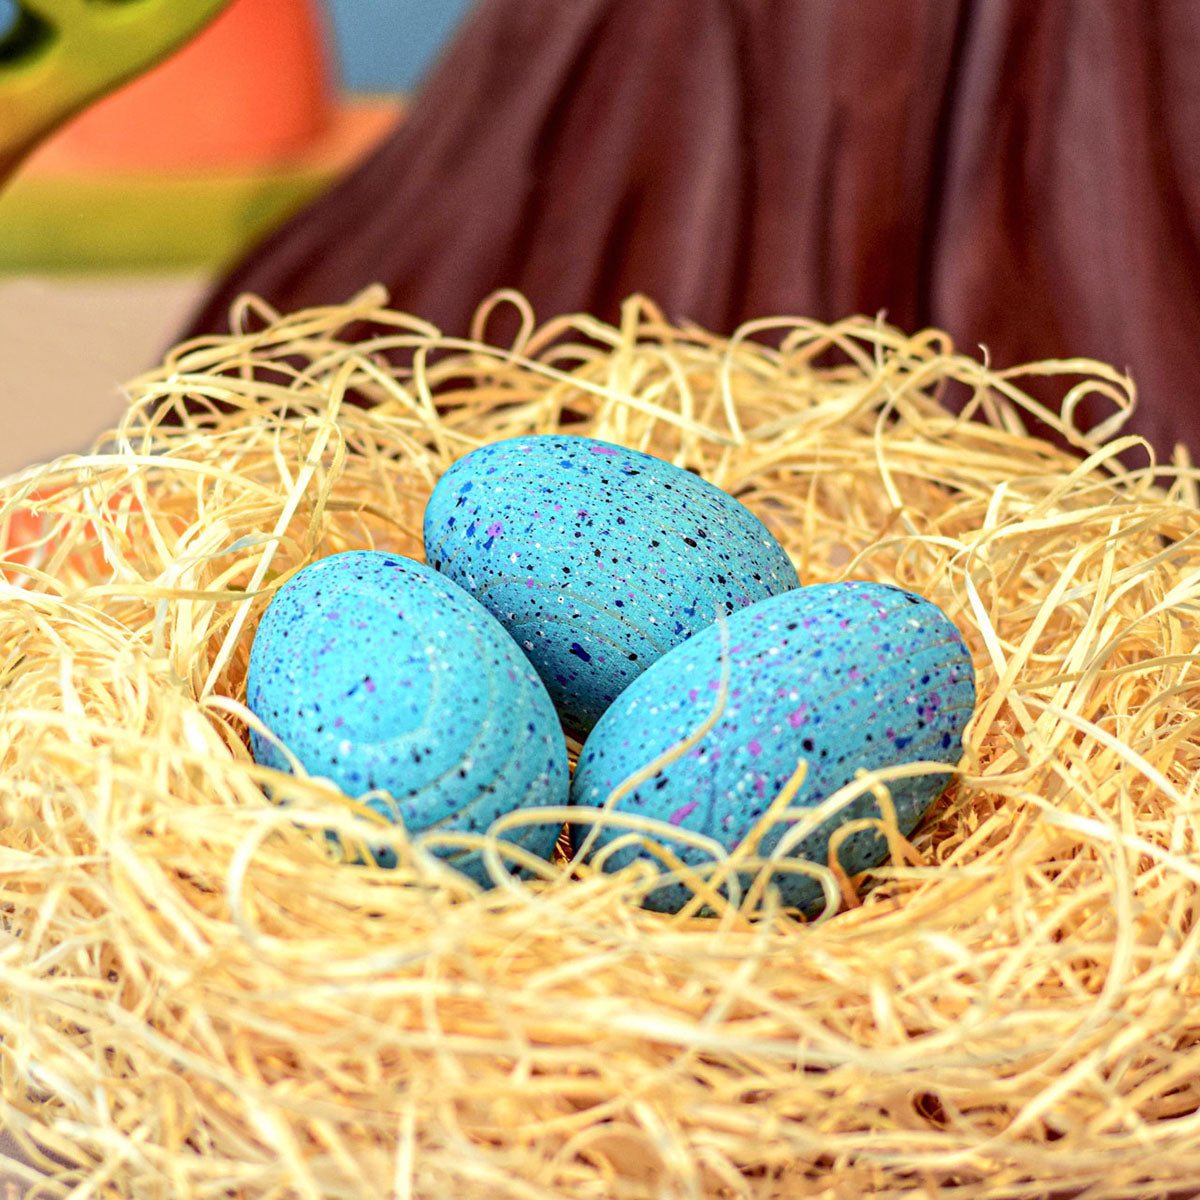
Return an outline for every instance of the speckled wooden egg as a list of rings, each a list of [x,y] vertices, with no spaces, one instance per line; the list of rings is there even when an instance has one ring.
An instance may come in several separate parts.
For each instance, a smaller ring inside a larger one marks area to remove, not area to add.
[[[617,695],[665,652],[713,622],[717,616],[798,586],[797,574],[784,549],[755,515],[734,498],[691,473],[652,456],[586,437],[529,435],[483,446],[452,465],[435,488],[425,512],[424,537],[427,561],[471,592],[501,621],[526,652],[546,684],[566,730],[584,736]]]
[[[729,674],[726,705],[715,726],[690,750],[621,800],[614,811],[641,814],[709,837],[730,851],[742,841],[805,758],[809,773],[791,806],[813,807],[853,780],[859,768],[876,769],[920,760],[954,765],[961,756],[963,731],[976,699],[973,667],[960,633],[936,604],[904,590],[872,582],[853,581],[804,587],[757,603],[729,618]],[[711,712],[720,687],[722,646],[720,629],[713,625],[668,653],[628,688],[599,721],[584,746],[572,787],[573,804],[600,806],[622,781],[697,729]],[[889,784],[901,832],[910,833],[948,782],[949,772],[937,772]],[[843,821],[880,814],[874,797],[867,793],[809,833],[791,853],[826,865],[830,836]],[[851,875],[879,864],[887,857],[886,840],[874,829],[851,834],[839,849],[839,861]],[[820,885],[810,876],[778,872],[774,878],[787,904],[809,911],[822,900]],[[650,892],[646,904],[660,911],[677,911],[692,894],[684,884],[671,884]],[[758,847],[762,857],[770,853],[789,827],[781,821],[769,828]],[[704,851],[668,841],[663,842],[692,865],[712,860]],[[614,870],[649,852],[632,848],[615,851],[607,866]],[[615,828],[597,838],[596,850],[621,834]],[[587,828],[575,829],[577,846]]]
[[[502,626],[474,599],[446,577],[413,560],[382,552],[356,551],[328,556],[301,570],[279,590],[264,613],[253,641],[248,677],[247,705],[313,775],[330,778],[345,792],[416,834],[433,829],[484,832],[498,816],[519,806],[563,805],[568,788],[565,742],[545,686]],[[549,858],[561,827],[549,822],[528,828],[513,837],[535,853]],[[268,739],[254,733],[252,749],[257,762],[288,771],[288,761]],[[449,850],[443,856],[483,883],[485,875],[477,854]],[[391,852],[379,850],[375,858],[386,866]]]

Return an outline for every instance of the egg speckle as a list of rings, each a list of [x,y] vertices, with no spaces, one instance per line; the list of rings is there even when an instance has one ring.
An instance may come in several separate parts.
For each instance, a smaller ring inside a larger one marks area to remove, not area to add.
[[[425,565],[395,554],[354,550],[326,557],[301,570],[278,591],[261,618],[252,646],[247,683],[247,705],[312,775],[327,777],[351,797],[358,797],[390,821],[402,821],[411,834],[439,830],[481,833],[512,808],[563,804],[567,793],[566,750],[560,726],[544,685],[502,626],[465,591]],[[511,836],[536,854],[549,858],[561,826],[541,822]],[[271,740],[253,732],[252,749],[258,763],[288,771],[288,761]],[[482,883],[486,875],[476,852],[437,851]],[[375,857],[387,866],[390,852],[378,850]]]
[[[796,571],[781,545],[753,513],[731,496],[688,471],[646,454],[582,436],[550,435],[513,438],[483,446],[452,465],[434,489],[424,519],[426,560],[475,595],[509,630],[543,678],[567,730],[585,736],[613,700],[654,661],[722,615],[798,586]]]
[[[812,808],[855,778],[856,772],[923,760],[954,766],[962,754],[962,735],[975,701],[974,667],[959,632],[936,604],[895,587],[862,580],[805,587],[760,602],[728,618],[728,679],[725,705],[714,726],[689,750],[621,799],[614,811],[634,813],[710,837],[729,851],[743,841],[805,758],[808,772],[791,806]],[[584,746],[572,786],[573,804],[600,806],[623,780],[698,729],[714,707],[722,672],[722,632],[715,624],[674,649],[632,684],[598,722]],[[947,783],[950,772],[935,772],[889,784],[900,832],[910,834]],[[845,821],[882,815],[869,792],[817,826],[791,853],[824,866],[832,833]],[[850,834],[839,849],[839,861],[850,875],[877,865],[887,857],[886,840],[873,829]],[[810,876],[779,873],[774,879],[786,903],[809,912],[821,901],[821,886]],[[684,884],[667,884],[648,894],[647,907],[676,912],[692,895]],[[789,824],[776,821],[759,842],[759,855],[767,856],[785,834]],[[613,852],[605,868],[618,869],[649,852],[632,847]],[[694,865],[712,860],[702,849],[667,842],[685,862]],[[622,834],[615,826],[595,839],[596,852]],[[588,830],[582,824],[575,829],[576,845]]]

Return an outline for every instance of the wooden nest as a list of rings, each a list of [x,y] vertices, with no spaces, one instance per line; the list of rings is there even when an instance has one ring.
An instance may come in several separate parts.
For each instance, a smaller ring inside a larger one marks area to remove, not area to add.
[[[1196,473],[1184,461],[1157,467],[1140,441],[1116,436],[1133,396],[1126,378],[1083,359],[1001,371],[955,351],[937,330],[909,336],[879,321],[764,320],[727,339],[670,323],[645,300],[628,301],[619,329],[579,316],[537,326],[521,298],[504,293],[482,309],[470,341],[450,339],[369,291],[346,305],[280,316],[249,300],[234,311],[233,335],[185,344],[131,387],[128,415],[92,452],[34,468],[0,483],[0,796],[0,1037],[4,1126],[32,1165],[6,1168],[45,1196],[515,1200],[813,1196],[1144,1197],[1200,1188],[1200,687],[1197,647],[1200,552]],[[840,909],[810,923],[775,906],[668,917],[641,909],[642,874],[572,871],[483,891],[414,853],[395,871],[335,862],[320,831],[359,820],[326,782],[293,778],[281,807],[249,753],[244,674],[256,619],[281,580],[314,558],[358,547],[420,556],[422,506],[442,470],[483,440],[564,429],[642,448],[698,472],[751,506],[790,550],[805,583],[859,577],[898,583],[938,602],[966,635],[980,693],[959,773],[928,820],[870,877],[839,880]],[[1113,418],[1089,433],[1072,428],[1071,410],[1088,391],[1110,399]],[[1062,385],[1058,412],[1030,400],[1029,380]],[[487,344],[499,307],[520,329],[509,345]],[[1033,419],[1054,430],[1067,451],[1027,432]]]

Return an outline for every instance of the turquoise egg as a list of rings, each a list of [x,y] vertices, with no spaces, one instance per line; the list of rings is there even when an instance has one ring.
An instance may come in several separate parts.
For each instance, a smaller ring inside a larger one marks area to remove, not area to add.
[[[860,768],[877,769],[920,760],[955,765],[961,756],[963,732],[975,702],[974,670],[962,636],[940,608],[918,595],[882,583],[853,581],[807,586],[760,602],[728,618],[728,680],[725,706],[718,720],[695,746],[626,795],[613,809],[652,818],[712,838],[727,852],[741,844],[804,758],[808,773],[791,807],[813,807],[853,780]],[[583,748],[572,786],[573,804],[600,806],[622,781],[703,725],[719,693],[722,664],[722,630],[713,625],[669,652],[627,688],[596,725]],[[910,834],[948,782],[951,773],[939,771],[889,784],[901,833]],[[881,815],[875,798],[868,792],[816,827],[790,853],[825,866],[832,834],[843,821]],[[874,829],[850,834],[839,850],[839,863],[852,875],[887,859],[887,841]],[[780,872],[773,876],[785,903],[809,913],[823,902],[820,885],[810,876]],[[674,882],[650,892],[645,904],[658,911],[677,911],[692,895],[688,886]],[[713,861],[706,851],[674,842],[667,833],[658,839],[692,866]],[[640,854],[662,867],[648,850],[630,847],[614,851],[605,869],[620,869]],[[767,857],[790,826],[776,821],[764,834],[757,853]],[[597,837],[592,854],[622,835],[615,827]],[[582,823],[572,831],[577,847],[590,828]],[[739,879],[744,892],[750,872]]]
[[[667,651],[711,624],[718,617],[799,585],[796,571],[785,550],[756,516],[734,498],[690,472],[649,455],[590,438],[556,435],[513,438],[482,446],[451,466],[433,491],[423,520],[426,561],[469,591],[506,626],[544,680],[567,731],[584,737],[616,697]]]
[[[398,555],[369,551],[334,554],[303,568],[278,591],[263,614],[254,638],[248,672],[247,705],[312,775],[322,776],[414,835],[436,830],[481,833],[512,808],[565,804],[568,784],[565,742],[546,688],[501,624],[455,583],[422,564]],[[511,838],[542,858],[550,858],[562,824],[550,822],[523,828]],[[251,747],[258,763],[287,771],[289,762],[270,740],[254,732]],[[444,850],[443,857],[481,883],[487,876],[477,852]],[[394,865],[394,854],[381,848],[374,853],[381,865]]]

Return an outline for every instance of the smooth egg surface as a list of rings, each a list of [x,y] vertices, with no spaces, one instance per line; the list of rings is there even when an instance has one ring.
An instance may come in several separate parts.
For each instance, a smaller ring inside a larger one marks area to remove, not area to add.
[[[279,590],[264,613],[253,641],[248,674],[247,705],[312,775],[326,777],[391,821],[401,820],[413,835],[436,830],[482,833],[501,815],[519,806],[561,805],[566,802],[568,784],[565,742],[546,687],[502,626],[464,590],[427,566],[395,554],[357,550],[326,557],[302,569]],[[510,839],[549,859],[562,825],[549,822],[523,828]],[[254,731],[251,746],[257,762],[286,771],[290,764],[273,742]],[[448,860],[482,883],[487,880],[477,852],[438,850]],[[374,855],[385,866],[394,861],[394,854],[381,848]]]
[[[544,680],[567,731],[584,737],[616,697],[662,655],[724,614],[799,586],[796,570],[782,546],[753,513],[734,498],[690,472],[649,455],[590,438],[550,435],[513,438],[485,445],[456,462],[435,486],[423,520],[426,561],[472,593],[512,633]]]
[[[876,769],[920,760],[955,765],[962,754],[962,736],[975,702],[974,670],[962,636],[940,608],[918,595],[877,582],[852,581],[803,587],[760,602],[728,618],[728,676],[724,708],[715,724],[694,746],[620,800],[613,811],[637,814],[710,837],[728,852],[741,843],[804,759],[808,773],[790,807],[813,807],[853,780],[860,768]],[[625,779],[704,725],[719,695],[722,670],[722,632],[715,624],[674,649],[636,680],[606,712],[585,743],[572,785],[572,803],[598,807]],[[902,834],[911,832],[949,781],[950,773],[937,771],[888,784]],[[867,792],[818,825],[789,853],[825,866],[830,836],[843,821],[881,815],[875,798]],[[878,831],[870,829],[848,835],[837,854],[849,875],[877,865],[887,858],[887,841]],[[814,877],[780,871],[773,878],[786,904],[808,912],[820,905],[823,891]],[[646,896],[646,907],[676,912],[693,894],[685,884],[667,882]],[[667,838],[658,839],[691,866],[713,861],[709,852]],[[639,854],[662,866],[648,850],[631,847],[614,850],[605,869],[619,869]],[[767,857],[791,824],[780,821],[770,826],[759,844],[758,855]],[[606,827],[597,838],[592,855],[625,831]],[[589,828],[582,823],[572,829],[576,847]]]

